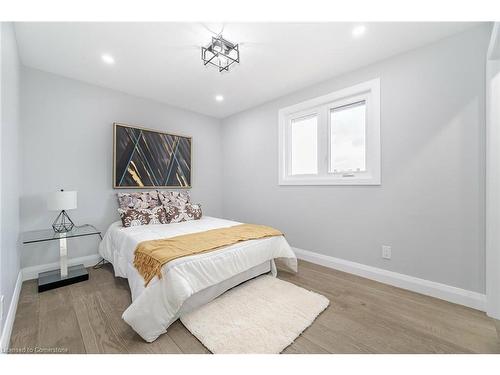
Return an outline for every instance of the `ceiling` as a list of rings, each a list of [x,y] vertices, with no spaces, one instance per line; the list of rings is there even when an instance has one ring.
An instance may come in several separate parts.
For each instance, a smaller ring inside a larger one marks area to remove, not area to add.
[[[17,23],[15,27],[21,62],[27,66],[142,97],[152,99],[215,117],[222,118],[335,76],[438,40],[476,25],[475,23],[365,23],[366,31],[361,37],[353,37],[352,33],[355,23],[235,23],[219,24],[197,23]],[[202,66],[200,47],[208,43],[213,34],[222,31],[225,38],[240,45],[241,64],[232,67],[229,73],[219,73],[216,68]],[[116,62],[111,65],[105,64],[100,57],[105,53],[111,55]],[[215,95],[223,95],[224,99],[221,103],[215,100]]]

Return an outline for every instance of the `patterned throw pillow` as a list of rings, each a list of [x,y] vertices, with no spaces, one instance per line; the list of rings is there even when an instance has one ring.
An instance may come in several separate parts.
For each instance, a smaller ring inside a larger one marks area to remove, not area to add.
[[[159,206],[148,209],[123,209],[119,208],[118,210],[124,227],[158,224],[165,224],[169,223],[167,216],[166,210],[163,206]]]
[[[202,216],[202,212],[201,205],[199,204],[186,203],[183,207],[172,204],[168,204],[164,205],[168,223],[175,223],[192,220],[199,220]]]
[[[117,193],[118,203],[120,209],[152,209],[150,208],[161,206],[162,202],[157,191],[149,191],[145,192],[123,193]]]
[[[190,198],[189,191],[158,191],[158,195],[160,200],[163,205],[167,205],[169,204],[174,205],[182,208],[185,204],[190,203]]]

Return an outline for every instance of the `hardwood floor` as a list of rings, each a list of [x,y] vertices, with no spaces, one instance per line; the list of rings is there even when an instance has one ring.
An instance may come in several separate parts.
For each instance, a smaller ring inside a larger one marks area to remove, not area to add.
[[[331,304],[316,320],[284,353],[500,353],[499,322],[489,318],[482,312],[397,288],[345,273],[309,263],[300,261],[298,274],[279,273],[280,278],[321,294],[330,299]],[[169,328],[168,332],[150,344],[144,342],[120,317],[131,301],[127,280],[113,277],[112,267],[108,265],[98,270],[89,269],[90,277],[89,281],[38,294],[36,290],[36,280],[28,281],[23,284],[11,339],[11,349],[24,351],[32,349],[36,352],[107,353],[210,353],[178,320]]]

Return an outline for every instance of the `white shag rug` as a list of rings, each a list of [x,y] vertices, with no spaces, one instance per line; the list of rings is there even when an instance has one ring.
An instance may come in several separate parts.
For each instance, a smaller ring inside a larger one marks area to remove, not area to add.
[[[216,354],[229,353],[239,353],[278,354],[293,342],[315,319],[329,304],[329,300],[324,296],[307,290],[285,281],[270,276],[264,275],[235,287],[206,305],[181,317],[182,322],[192,334],[198,338],[211,352]]]

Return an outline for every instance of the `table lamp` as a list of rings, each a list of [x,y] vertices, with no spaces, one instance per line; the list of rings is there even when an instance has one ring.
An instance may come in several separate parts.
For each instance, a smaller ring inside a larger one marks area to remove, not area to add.
[[[58,233],[63,233],[73,230],[74,224],[66,212],[66,210],[75,209],[77,208],[77,191],[64,191],[62,188],[60,191],[49,194],[47,200],[47,206],[48,210],[55,211],[61,211],[57,217],[54,221],[52,225],[53,230]]]

